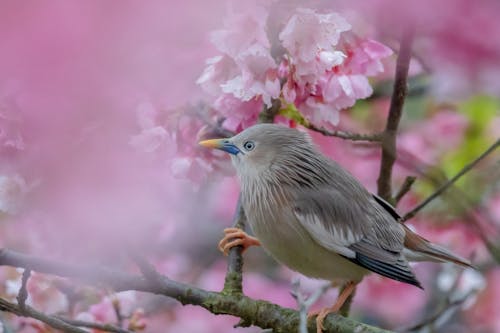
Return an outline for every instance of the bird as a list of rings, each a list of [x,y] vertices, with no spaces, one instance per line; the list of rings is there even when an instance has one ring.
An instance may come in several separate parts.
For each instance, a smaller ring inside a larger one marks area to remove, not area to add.
[[[469,261],[454,254],[450,251],[419,236],[400,221],[400,216],[392,205],[378,196],[369,192],[355,177],[333,160],[322,154],[307,132],[277,124],[257,124],[230,138],[204,140],[198,143],[204,147],[221,150],[229,153],[241,186],[240,200],[254,237],[237,228],[224,229],[225,236],[219,244],[219,248],[227,254],[230,248],[240,244],[245,251],[249,246],[261,245],[268,254],[280,263],[308,277],[331,281],[337,285],[341,282],[346,284],[334,305],[311,315],[316,315],[317,332],[322,332],[324,318],[330,313],[338,312],[363,277],[371,272],[424,289],[409,266],[409,261],[425,261],[450,262],[466,267],[472,267]]]

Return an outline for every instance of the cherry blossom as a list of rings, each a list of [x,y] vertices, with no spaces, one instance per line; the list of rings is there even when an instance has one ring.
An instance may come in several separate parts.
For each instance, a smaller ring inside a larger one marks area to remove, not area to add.
[[[162,275],[209,290],[222,290],[227,265],[216,248],[223,227],[231,224],[240,188],[235,177],[219,178],[232,172],[227,154],[198,147],[199,139],[228,136],[255,124],[263,109],[279,98],[283,108],[273,121],[310,133],[320,150],[344,166],[372,192],[377,190],[376,182],[380,165],[380,145],[370,143],[352,142],[325,136],[300,126],[308,122],[324,128],[364,133],[377,132],[386,125],[390,93],[378,94],[364,103],[356,103],[384,87],[380,80],[393,81],[395,64],[391,48],[407,23],[416,24],[411,74],[424,79],[425,93],[413,96],[414,80],[409,81],[410,91],[400,123],[397,140],[398,156],[394,170],[394,193],[407,175],[418,175],[418,180],[397,207],[401,214],[416,206],[434,189],[420,172],[419,160],[441,169],[444,160],[463,149],[468,140],[493,142],[500,132],[500,116],[484,122],[484,131],[475,131],[473,123],[482,119],[482,107],[467,115],[461,111],[461,98],[477,92],[495,94],[491,99],[498,103],[499,44],[498,0],[425,0],[409,3],[383,0],[365,1],[320,1],[307,3],[308,9],[289,1],[232,1],[225,17],[223,3],[190,0],[177,3],[174,11],[170,2],[140,3],[126,0],[118,7],[102,2],[34,2],[28,7],[16,1],[1,3],[0,109],[0,246],[53,259],[108,267],[138,275],[138,270],[124,253],[124,245],[141,251]],[[33,272],[28,285],[28,304],[45,313],[93,322],[117,324],[113,303],[118,301],[124,316],[123,328],[153,332],[232,332],[239,319],[229,316],[216,316],[199,307],[174,305],[168,298],[133,292],[111,294],[100,286],[82,287],[84,299],[72,300],[60,287],[60,279]],[[444,330],[499,331],[500,271],[468,217],[442,204],[450,199],[445,196],[406,224],[425,237],[467,258],[472,254],[480,273],[466,270],[455,287],[458,296],[480,288],[478,297],[471,296]],[[351,308],[354,317],[392,329],[405,327],[434,314],[428,305],[454,282],[454,267],[417,263],[415,270],[427,290],[423,291],[372,274],[361,282]],[[294,309],[295,301],[289,294],[291,278],[295,276],[256,248],[245,253],[244,294]],[[492,223],[486,234],[497,244],[494,232],[500,224],[500,198],[493,155],[474,167],[474,180],[486,193],[470,197],[470,214],[483,213]],[[0,323],[0,331],[47,332],[52,329],[37,320],[4,314]],[[21,269],[0,267],[0,297],[13,302],[21,286]],[[338,290],[332,289],[314,307],[331,306]],[[313,292],[323,281],[301,278],[303,290]],[[456,96],[446,106],[436,105],[434,98]],[[260,332],[259,327],[237,328],[242,332]],[[408,163],[408,152],[415,156],[415,164]],[[304,118],[291,117],[288,108]]]
[[[22,204],[23,199],[30,189],[30,186],[26,182],[24,178],[19,175],[15,174],[10,176],[4,175],[0,175],[0,213],[14,214],[18,212]]]
[[[139,104],[136,110],[137,120],[141,133],[131,136],[129,144],[139,151],[151,154],[160,161],[166,164],[174,177],[182,179],[189,179],[195,184],[201,183],[207,175],[216,170],[223,171],[227,169],[224,161],[216,157],[222,155],[219,151],[208,151],[199,147],[198,142],[207,127],[206,123],[192,111],[201,106],[189,107],[173,111],[159,108],[147,101]]]
[[[345,56],[342,52],[333,49],[338,43],[342,32],[350,30],[351,26],[343,17],[336,13],[323,14],[319,14],[310,9],[299,8],[296,12],[290,19],[282,31],[279,36],[284,48],[286,48],[290,56],[290,64],[296,67],[295,74],[303,80],[315,84],[314,80],[325,72],[333,67],[342,63]]]
[[[207,60],[207,66],[197,82],[210,94],[216,97],[214,104],[215,110],[225,119],[224,126],[233,131],[239,131],[254,123],[261,109],[257,104],[262,103],[269,107],[273,98],[283,98],[284,102],[293,104],[307,120],[319,126],[330,128],[339,122],[339,111],[353,106],[356,100],[370,96],[372,89],[367,77],[376,75],[383,71],[382,59],[392,55],[392,50],[373,40],[360,38],[350,32],[351,26],[340,14],[333,12],[321,14],[311,9],[299,8],[286,20],[277,40],[272,43],[278,43],[285,53],[273,57],[270,52],[271,45],[264,32],[267,27],[262,17],[258,20],[253,14],[237,14],[231,21],[232,25],[216,33],[212,39],[215,45],[223,54]],[[249,21],[255,22],[253,28],[243,33]]]
[[[24,136],[22,133],[22,117],[18,107],[12,97],[4,97],[0,96],[0,153],[6,150],[21,150],[25,149],[25,141]]]

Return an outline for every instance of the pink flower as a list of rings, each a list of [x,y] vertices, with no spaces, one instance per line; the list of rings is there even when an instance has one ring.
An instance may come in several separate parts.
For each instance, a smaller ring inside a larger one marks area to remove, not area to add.
[[[280,93],[280,83],[275,69],[276,65],[274,60],[270,55],[269,50],[258,44],[254,44],[247,50],[241,53],[236,60],[238,65],[241,70],[241,74],[221,85],[223,93],[232,93],[235,97],[247,102],[254,97],[261,96],[265,104],[271,106],[271,98],[277,98]]]
[[[175,152],[174,140],[164,127],[158,125],[159,112],[150,102],[144,102],[139,104],[136,111],[137,117],[137,121],[141,129],[141,133],[131,137],[129,143],[135,148],[142,151],[150,153],[158,150],[162,148],[166,149],[168,155],[172,156]]]
[[[351,27],[344,18],[336,13],[324,14],[318,14],[312,9],[297,9],[296,13],[290,19],[282,31],[279,36],[284,48],[289,52],[289,64],[294,67],[293,73],[299,85],[307,83],[311,84],[315,84],[317,79],[328,70],[342,63],[345,57],[344,53],[333,48],[338,44],[341,33],[350,29]]]
[[[384,69],[381,60],[392,55],[393,53],[391,49],[380,43],[370,39],[361,39],[352,34],[344,34],[345,38],[343,40],[343,48],[348,56],[346,60],[339,69],[340,72],[347,74],[362,74],[368,76],[372,76],[381,73]]]
[[[341,33],[351,29],[350,24],[342,17],[336,13],[322,14],[317,14],[314,10],[301,8],[296,11],[279,35],[283,45],[289,52],[292,58],[298,64],[312,62],[316,60],[320,52],[325,51],[330,51],[338,43]]]
[[[340,110],[353,106],[356,100],[368,97],[373,92],[366,76],[373,76],[383,71],[382,59],[392,54],[391,50],[380,43],[367,39],[361,39],[348,32],[350,25],[340,16],[334,13],[326,15],[316,13],[308,9],[299,9],[284,28],[280,35],[283,45],[289,52],[289,56],[280,64],[279,73],[285,76],[287,81],[283,88],[283,97],[289,103],[294,103],[306,118],[316,125],[329,129],[338,124]]]
[[[278,98],[280,94],[280,82],[277,72],[277,65],[270,53],[270,46],[265,29],[267,13],[262,6],[247,6],[243,4],[233,4],[245,7],[246,11],[237,11],[233,7],[225,24],[226,28],[212,33],[212,42],[223,55],[212,58],[207,61],[208,66],[197,81],[205,91],[214,96],[218,96],[214,103],[214,107],[218,113],[225,117],[224,127],[231,130],[242,129],[254,123],[261,106],[255,113],[253,106],[256,100],[270,106],[272,98]],[[240,103],[242,107],[235,107],[229,108],[228,105]]]
[[[211,38],[212,42],[218,50],[234,59],[238,58],[240,54],[244,52],[251,46],[255,44],[259,44],[266,48],[270,47],[265,28],[268,14],[266,9],[258,5],[235,2],[230,4],[229,12],[224,23],[225,28],[212,33]]]
[[[328,129],[331,128],[330,124],[334,125],[338,124],[339,120],[339,115],[338,110],[332,110],[331,106],[323,102],[325,101],[319,97],[310,96],[301,104],[300,111],[308,120],[314,124],[321,124]]]
[[[214,106],[225,119],[223,123],[224,127],[231,131],[236,132],[240,131],[256,123],[260,112],[262,111],[262,101],[258,98],[254,98],[248,101],[243,101],[230,94],[221,95],[215,102]]]
[[[0,175],[0,213],[14,214],[18,213],[21,206],[22,206],[23,200],[26,195],[30,190],[30,186],[28,186],[24,178],[18,175],[14,175],[10,176]]]
[[[330,73],[324,78],[327,80],[321,82],[320,86],[322,90],[324,100],[329,106],[339,110],[353,106],[357,99],[365,98],[371,95],[372,89],[366,76],[362,75],[346,75]]]
[[[205,91],[211,95],[217,95],[221,93],[221,85],[234,78],[238,75],[239,71],[237,66],[233,59],[226,55],[221,55],[206,60],[207,65],[204,71],[201,76],[197,79],[196,83],[200,85]]]
[[[208,66],[197,82],[208,92],[218,96],[214,104],[215,110],[226,118],[223,126],[232,130],[241,130],[254,122],[261,110],[251,105],[251,111],[245,113],[242,107],[233,107],[237,100],[243,102],[258,101],[269,107],[273,98],[282,97],[288,103],[293,103],[310,122],[329,129],[338,124],[340,110],[353,106],[357,99],[368,97],[373,92],[366,76],[376,75],[384,69],[380,60],[393,53],[390,49],[375,41],[356,37],[353,33],[347,33],[352,27],[343,17],[336,13],[320,14],[311,9],[300,8],[288,19],[275,42],[282,45],[274,45],[288,52],[283,58],[278,60],[279,67],[271,54],[269,41],[263,32],[267,28],[264,9],[257,6],[255,10],[244,14],[234,14],[226,24],[226,29],[216,32],[212,39],[216,47],[225,55],[207,60]],[[259,17],[254,16],[257,10]],[[284,82],[283,88],[280,79]],[[233,104],[231,108],[226,106]]]
[[[200,134],[206,126],[202,119],[192,112],[188,107],[182,110],[170,111],[158,109],[152,103],[141,103],[137,109],[137,121],[141,129],[140,133],[131,137],[129,141],[130,145],[140,151],[153,154],[158,159],[167,163],[171,173],[174,177],[182,179],[190,179],[194,184],[198,184],[204,180],[206,176],[216,170],[225,170],[224,162],[216,157],[222,154],[216,151],[212,151],[199,147],[198,142],[200,138]]]
[[[24,136],[22,133],[22,117],[19,109],[12,97],[8,96],[4,97],[0,95],[0,152],[14,150],[23,150],[25,147],[25,141]]]

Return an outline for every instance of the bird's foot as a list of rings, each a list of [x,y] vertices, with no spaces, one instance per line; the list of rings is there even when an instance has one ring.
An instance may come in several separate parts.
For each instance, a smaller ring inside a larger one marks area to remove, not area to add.
[[[227,255],[230,249],[235,246],[242,246],[243,248],[242,252],[244,252],[248,247],[253,246],[259,246],[261,245],[260,241],[256,238],[248,235],[247,233],[242,230],[238,228],[227,228],[223,230],[225,235],[218,245],[219,250],[225,254],[223,255]]]
[[[317,333],[321,333],[325,328],[323,323],[325,318],[331,313],[337,313],[342,307],[346,301],[355,289],[356,283],[351,281],[346,284],[344,289],[338,297],[336,303],[331,307],[322,309],[318,311],[310,312],[308,315],[308,319],[316,315],[317,315],[316,320]]]

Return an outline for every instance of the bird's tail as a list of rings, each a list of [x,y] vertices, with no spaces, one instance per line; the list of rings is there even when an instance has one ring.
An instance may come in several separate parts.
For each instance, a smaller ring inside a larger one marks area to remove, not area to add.
[[[404,254],[409,261],[428,261],[447,262],[451,262],[461,266],[475,268],[471,265],[470,261],[454,254],[445,248],[436,244],[430,242],[413,232],[407,227],[403,225],[406,233],[404,245],[405,245],[405,249]]]

